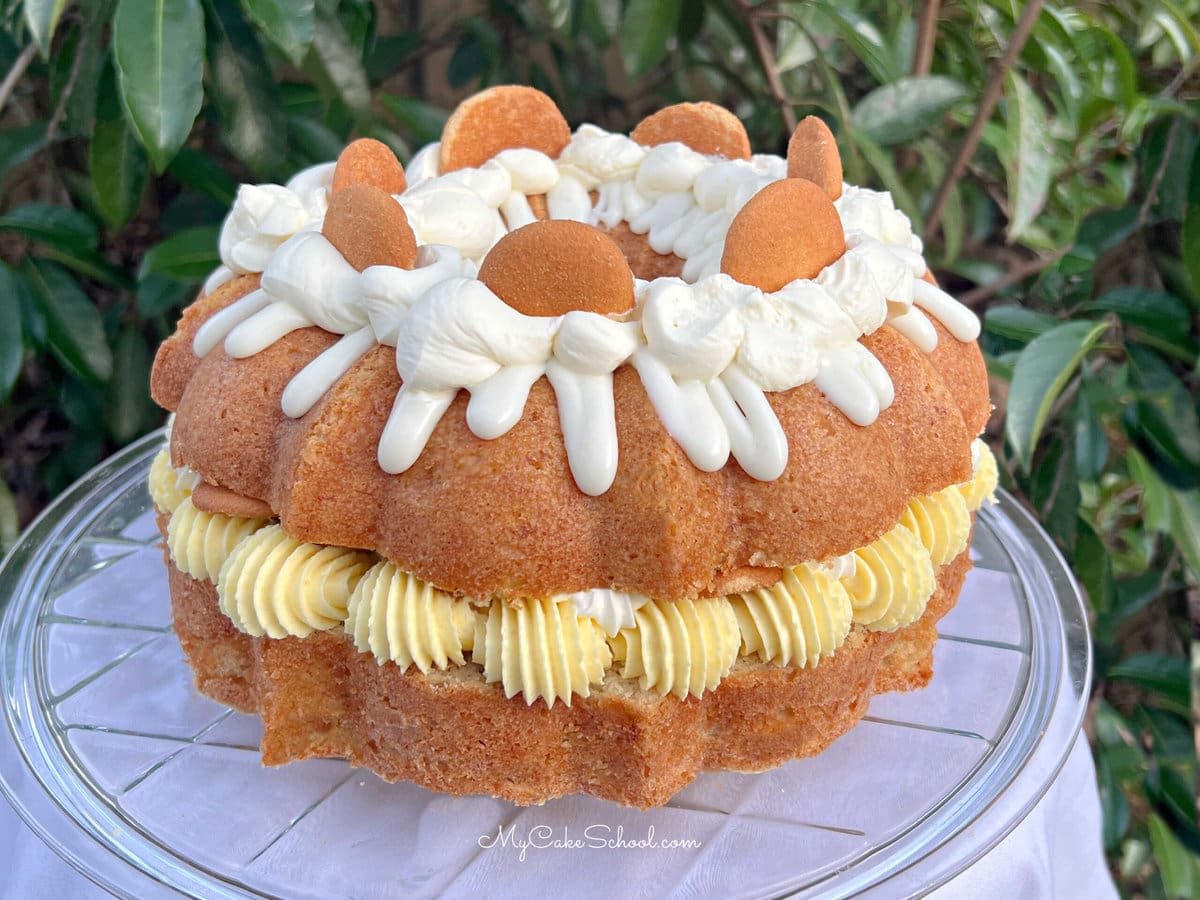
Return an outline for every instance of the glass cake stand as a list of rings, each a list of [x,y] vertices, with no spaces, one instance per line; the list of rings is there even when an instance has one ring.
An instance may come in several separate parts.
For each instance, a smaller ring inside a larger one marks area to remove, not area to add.
[[[83,478],[39,518],[0,567],[0,673],[7,735],[0,735],[0,788],[30,827],[73,867],[112,892],[125,897],[240,897],[536,896],[548,893],[610,899],[617,884],[642,896],[799,897],[909,894],[943,883],[997,844],[1031,809],[1059,771],[1078,732],[1089,688],[1090,650],[1083,603],[1064,562],[1031,518],[1008,496],[980,514],[973,550],[976,561],[957,608],[942,621],[932,684],[925,691],[876,697],[865,720],[821,755],[760,774],[706,773],[664,807],[644,813],[586,797],[563,798],[529,810],[487,797],[450,798],[407,784],[390,785],[339,760],[315,760],[276,769],[262,768],[258,754],[259,722],[198,695],[171,629],[166,577],[144,480],[162,433],[128,447]]]

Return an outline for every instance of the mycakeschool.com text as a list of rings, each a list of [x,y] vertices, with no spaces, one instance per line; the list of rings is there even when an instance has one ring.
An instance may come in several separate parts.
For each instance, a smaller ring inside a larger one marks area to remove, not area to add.
[[[520,862],[525,862],[531,851],[552,850],[636,850],[657,851],[694,850],[702,847],[702,842],[694,839],[670,838],[658,835],[653,825],[638,833],[627,831],[624,825],[612,826],[601,824],[593,824],[574,830],[565,825],[558,827],[542,824],[520,829],[514,824],[480,836],[477,844],[484,849],[509,849],[515,851]]]

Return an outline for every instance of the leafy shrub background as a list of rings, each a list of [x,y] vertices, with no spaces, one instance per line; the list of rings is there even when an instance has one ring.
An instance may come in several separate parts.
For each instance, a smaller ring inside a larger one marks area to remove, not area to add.
[[[0,467],[0,549],[52,497],[108,453],[162,422],[145,388],[153,351],[216,260],[216,231],[240,181],[280,180],[304,165],[332,158],[350,136],[377,136],[402,155],[436,137],[453,100],[488,83],[531,82],[556,98],[569,119],[628,129],[650,109],[681,99],[715,98],[742,117],[758,150],[781,151],[797,117],[816,112],[834,123],[849,180],[888,188],[924,236],[938,278],[987,317],[984,338],[998,409],[990,435],[1001,459],[1005,485],[1035,509],[1076,569],[1091,601],[1097,652],[1091,736],[1097,761],[1109,858],[1127,896],[1180,897],[1200,895],[1200,835],[1196,823],[1196,692],[1188,673],[1200,666],[1195,640],[1200,622],[1200,424],[1197,413],[1200,283],[1200,0],[1079,4],[846,2],[767,3],[667,0],[377,4],[353,0],[10,0],[0,6],[0,174]]]

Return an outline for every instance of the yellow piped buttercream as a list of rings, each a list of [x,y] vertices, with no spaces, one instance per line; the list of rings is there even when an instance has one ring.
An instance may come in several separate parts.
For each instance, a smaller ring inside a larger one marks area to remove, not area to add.
[[[992,451],[982,439],[977,439],[973,445],[973,452],[977,454],[977,461],[972,479],[957,486],[964,497],[968,510],[972,512],[980,509],[984,502],[996,503],[995,492],[998,485],[998,466]]]
[[[501,601],[493,601],[486,615],[478,618],[474,640],[473,661],[483,664],[485,680],[489,683],[501,682],[507,698],[521,693],[529,706],[540,697],[551,707],[557,699],[570,706],[572,695],[589,696],[591,685],[601,683],[611,658],[604,631],[593,619],[577,617],[572,603],[543,598],[526,600],[519,609]]]
[[[742,654],[757,654],[763,662],[810,667],[816,666],[822,657],[830,656],[841,646],[850,630],[853,606],[844,586],[825,569],[808,565],[785,569],[782,579],[774,585],[730,597],[740,632]]]
[[[289,536],[277,524],[262,528],[240,542],[226,560],[217,577],[217,590],[220,607],[238,630],[254,636],[285,637],[306,637],[314,631],[328,630],[346,621],[349,596],[376,559],[374,554],[299,541]]]
[[[682,698],[689,694],[699,697],[706,690],[713,690],[728,673],[736,660],[741,640],[736,617],[729,599],[719,597],[696,600],[650,601],[635,612],[636,627],[623,629],[609,641],[614,659],[621,662],[621,676],[638,679],[641,688]]]
[[[899,522],[916,534],[929,554],[934,567],[946,565],[966,549],[969,539],[971,524],[970,514],[963,492],[955,485],[930,495],[916,498],[910,502]]]
[[[848,593],[853,609],[853,621],[875,631],[891,631],[912,623],[921,616],[936,586],[935,574],[930,555],[917,535],[901,523],[869,545],[856,551],[855,573],[841,580]]]
[[[155,507],[159,512],[174,513],[183,501],[189,498],[200,479],[198,473],[191,470],[173,467],[170,462],[169,451],[164,447],[153,459],[149,474],[148,485],[150,496]]]
[[[423,673],[465,663],[464,652],[473,649],[477,615],[469,601],[457,599],[386,561],[377,564],[366,573],[350,597],[345,627],[360,652],[371,652],[380,664],[390,661],[405,669],[414,664]]]
[[[178,569],[194,579],[216,581],[223,565],[240,542],[264,526],[268,520],[259,518],[253,519],[204,512],[196,509],[189,497],[183,500],[172,513],[168,526],[167,547]]]

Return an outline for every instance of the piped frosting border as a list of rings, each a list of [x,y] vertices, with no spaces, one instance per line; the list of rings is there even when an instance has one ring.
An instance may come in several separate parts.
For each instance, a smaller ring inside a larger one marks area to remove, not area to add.
[[[167,547],[175,566],[192,577],[215,582],[221,610],[239,631],[261,638],[306,637],[316,630],[344,629],[361,652],[370,652],[378,662],[429,671],[473,661],[483,666],[486,681],[500,683],[507,695],[570,704],[572,695],[586,696],[612,666],[645,689],[681,697],[715,689],[741,654],[781,665],[812,667],[837,651],[853,626],[891,631],[919,619],[936,585],[932,553],[963,552],[972,512],[994,494],[997,468],[986,445],[977,440],[973,480],[912,501],[904,516],[924,515],[917,532],[901,522],[874,543],[828,563],[807,563],[787,569],[778,584],[742,594],[691,601],[663,601],[602,589],[528,601],[519,607],[497,600],[482,604],[454,597],[368,552],[303,543],[286,535],[276,523],[208,513],[196,509],[178,486],[199,481],[189,470],[171,468],[165,447],[153,462],[149,487],[156,508],[169,516]]]
[[[380,441],[379,464],[391,474],[412,466],[459,389],[469,390],[468,427],[482,439],[500,437],[520,419],[531,385],[544,374],[555,388],[571,470],[580,489],[594,495],[606,492],[615,478],[619,451],[612,409],[612,372],[632,364],[669,433],[701,471],[715,471],[733,457],[752,478],[777,479],[787,465],[787,440],[765,395],[811,382],[856,424],[868,425],[893,401],[892,379],[859,338],[888,323],[928,353],[938,341],[931,314],[959,340],[974,340],[980,329],[975,315],[926,280],[920,240],[888,194],[846,185],[836,202],[848,251],[812,279],[800,279],[768,293],[719,273],[724,237],[734,216],[764,187],[787,176],[785,160],[763,154],[744,161],[704,156],[677,142],[650,148],[587,124],[578,129],[556,160],[530,148],[504,150],[481,167],[439,174],[437,144],[418,152],[407,169],[408,189],[398,196],[420,245],[415,269],[375,265],[359,273],[321,233],[335,164],[312,167],[283,185],[243,186],[220,234],[222,264],[205,285],[209,292],[236,275],[261,272],[261,286],[207,320],[195,337],[194,350],[201,356],[221,345],[232,357],[250,357],[296,329],[315,325],[343,337],[294,377],[281,398],[285,415],[301,417],[373,346],[394,345],[402,384]],[[636,282],[636,307],[621,318],[576,310],[558,317],[525,316],[507,305],[476,277],[478,263],[503,235],[535,220],[528,197],[544,193],[549,216],[612,228],[624,222],[658,251],[685,259],[682,277]]]

